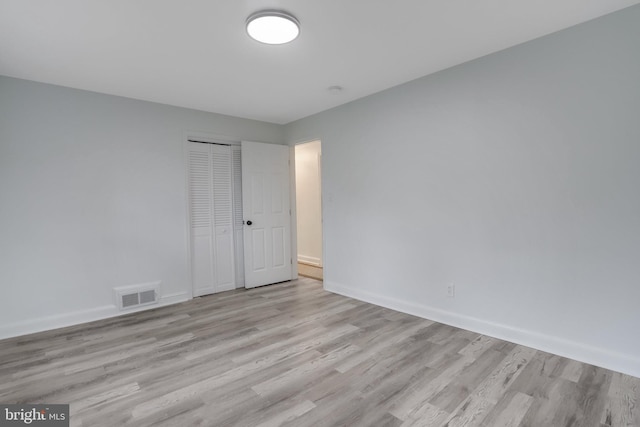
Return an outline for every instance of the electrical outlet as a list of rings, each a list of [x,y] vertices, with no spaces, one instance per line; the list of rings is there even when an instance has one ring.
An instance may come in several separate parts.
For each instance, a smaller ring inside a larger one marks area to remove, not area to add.
[[[447,287],[447,296],[451,298],[454,298],[455,296],[455,285],[453,284],[448,284]]]

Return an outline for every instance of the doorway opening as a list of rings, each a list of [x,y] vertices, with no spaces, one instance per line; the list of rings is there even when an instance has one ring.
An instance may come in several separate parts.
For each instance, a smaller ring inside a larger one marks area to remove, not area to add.
[[[311,277],[319,280],[323,280],[323,256],[321,178],[321,142],[320,140],[295,145],[295,175],[297,230],[297,253],[298,275]]]

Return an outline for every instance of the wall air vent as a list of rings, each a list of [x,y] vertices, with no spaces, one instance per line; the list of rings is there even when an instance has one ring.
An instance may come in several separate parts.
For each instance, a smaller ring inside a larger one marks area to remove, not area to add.
[[[153,283],[148,283],[114,288],[116,304],[121,311],[143,306],[157,304],[159,299],[158,289],[161,282],[151,282]]]

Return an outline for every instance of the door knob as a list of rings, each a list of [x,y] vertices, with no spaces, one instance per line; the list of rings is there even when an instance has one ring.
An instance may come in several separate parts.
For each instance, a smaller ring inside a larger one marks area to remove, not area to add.
[[[250,226],[251,224],[252,226],[252,222],[253,221],[250,220],[246,221],[246,224]]]

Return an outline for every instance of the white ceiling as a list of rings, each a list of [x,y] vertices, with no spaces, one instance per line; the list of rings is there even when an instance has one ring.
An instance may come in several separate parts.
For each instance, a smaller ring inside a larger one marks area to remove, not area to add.
[[[639,3],[638,0],[348,0],[0,0],[0,74],[15,77],[196,109],[283,124],[443,69]],[[247,15],[264,8],[284,9],[295,15],[301,23],[301,36],[290,44],[278,46],[263,45],[248,38],[244,25]],[[326,88],[337,84],[345,88],[341,94],[332,94]]]

